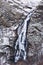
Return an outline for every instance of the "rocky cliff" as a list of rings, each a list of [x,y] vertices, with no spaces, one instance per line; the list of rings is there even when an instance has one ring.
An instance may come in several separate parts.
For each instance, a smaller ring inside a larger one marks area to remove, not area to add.
[[[14,52],[13,45],[18,36],[17,31],[18,24],[21,24],[22,21],[24,21],[27,15],[30,11],[32,7],[35,8],[33,6],[35,5],[31,5],[30,2],[28,4],[32,6],[29,6],[27,5],[27,1],[25,0],[26,2],[26,3],[18,0],[19,1],[10,0],[12,1],[8,0],[4,0],[2,1],[0,0],[0,65],[4,65],[2,64],[7,65],[8,64],[9,65],[7,60],[10,60],[9,59],[10,57],[11,62],[10,61],[9,62],[10,63],[12,64],[11,65],[13,64],[13,56]],[[21,60],[19,61],[18,61],[17,65],[20,65],[18,64],[23,65],[21,64],[26,65],[37,65],[40,60],[40,59],[43,54],[43,0],[42,0],[39,5],[35,10],[30,20],[30,23],[28,27],[27,35],[28,43],[30,43],[30,47],[28,47],[28,57],[26,61],[26,62]],[[10,6],[9,4],[10,2]]]

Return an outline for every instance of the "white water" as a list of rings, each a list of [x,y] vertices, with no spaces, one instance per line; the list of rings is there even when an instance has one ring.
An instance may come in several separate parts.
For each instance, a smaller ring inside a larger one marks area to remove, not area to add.
[[[29,22],[31,16],[33,14],[31,13],[27,17],[25,20],[23,24],[23,28],[22,25],[22,24],[20,29],[18,29],[18,31],[21,29],[21,33],[19,34],[19,36],[15,44],[17,44],[15,45],[15,51],[18,51],[15,53],[15,62],[17,62],[21,57],[22,59],[26,60],[26,48],[27,48],[27,43],[26,43],[26,31],[27,31],[27,25],[28,24],[27,21]],[[18,48],[19,48],[19,50],[17,49],[17,46],[19,46]],[[21,28],[22,28],[22,29]],[[23,54],[23,55],[22,54]],[[22,55],[22,56],[21,56]],[[23,58],[22,58],[23,57]]]

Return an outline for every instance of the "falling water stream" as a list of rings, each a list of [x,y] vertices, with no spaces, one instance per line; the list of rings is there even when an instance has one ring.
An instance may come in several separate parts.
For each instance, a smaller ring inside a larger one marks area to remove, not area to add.
[[[28,15],[25,20],[22,24],[23,25],[19,26],[18,32],[19,30],[19,35],[17,40],[15,44],[15,56],[14,57],[16,63],[18,59],[19,60],[21,58],[25,60],[26,60],[26,55],[27,57],[26,51],[28,43],[27,40],[27,25],[30,21],[30,18],[33,13],[33,11],[29,14]],[[21,29],[21,30],[20,31],[20,29]]]

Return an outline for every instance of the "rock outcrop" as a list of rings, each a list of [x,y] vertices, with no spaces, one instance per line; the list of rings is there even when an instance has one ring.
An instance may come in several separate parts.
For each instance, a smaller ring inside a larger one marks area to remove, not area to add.
[[[10,60],[9,62],[7,61],[8,59],[9,61],[9,57],[11,61],[13,61],[13,57],[14,51],[13,46],[15,41],[17,40],[18,36],[17,29],[19,25],[19,23],[20,25],[22,21],[23,22],[30,11],[34,5],[29,4],[31,3],[28,4],[31,5],[31,8],[29,5],[28,7],[27,1],[26,3],[18,0],[19,1],[15,0],[17,1],[11,0],[12,1],[8,0],[1,0],[3,1],[0,0],[0,65],[4,65],[2,64],[6,65],[10,65]],[[36,9],[34,13],[31,18],[30,23],[28,27],[27,36],[28,41],[31,45],[32,46],[28,47],[29,51],[28,52],[28,60],[27,59],[26,63],[23,61],[21,61],[20,61],[16,64],[19,65],[20,63],[21,62],[21,64],[22,65],[23,63],[26,64],[27,62],[27,65],[28,65],[28,62],[31,63],[29,65],[35,65],[36,64],[37,65],[37,62],[40,61],[41,53],[43,56],[43,0],[40,5],[39,3],[39,5]],[[9,4],[10,2],[10,6]],[[6,59],[7,57],[7,59],[6,61]],[[3,60],[3,64],[2,62]]]

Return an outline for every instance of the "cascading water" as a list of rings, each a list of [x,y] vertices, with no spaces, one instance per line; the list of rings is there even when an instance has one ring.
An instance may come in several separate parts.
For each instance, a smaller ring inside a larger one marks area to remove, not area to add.
[[[19,33],[18,38],[16,42],[14,48],[15,46],[14,57],[14,62],[16,62],[20,59],[22,59],[26,60],[27,55],[26,51],[28,43],[27,40],[27,26],[30,21],[30,18],[33,13],[33,9],[34,10],[33,8],[31,13],[30,11],[30,15],[29,13],[25,20],[21,25],[20,27],[19,25],[18,31],[19,31],[18,35]]]

